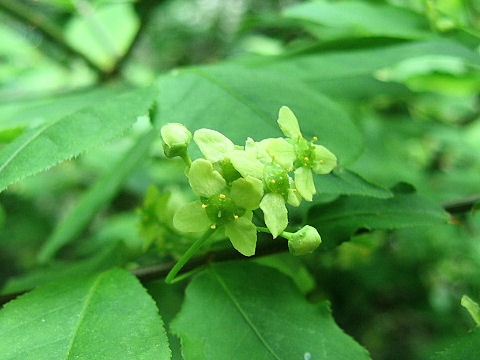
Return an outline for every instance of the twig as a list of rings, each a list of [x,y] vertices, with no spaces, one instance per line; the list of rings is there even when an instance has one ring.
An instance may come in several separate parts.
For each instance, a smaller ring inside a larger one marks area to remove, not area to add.
[[[183,273],[188,272],[198,267],[214,261],[221,262],[239,259],[245,259],[245,257],[236,251],[228,249],[208,253],[199,257],[191,259],[183,268]],[[130,270],[130,272],[134,275],[143,283],[165,277],[175,265],[177,262],[171,262]],[[288,251],[287,243],[284,241],[273,240],[267,236],[262,236],[257,245],[255,258]],[[480,202],[480,194],[476,194],[465,198],[444,202],[442,205],[445,210],[452,214],[464,213],[470,211],[476,203]],[[0,295],[0,305],[12,300],[26,292],[26,291],[10,294]]]
[[[0,0],[0,10],[1,10],[18,20],[31,26],[34,30],[39,32],[48,40],[55,44],[70,56],[81,58],[88,66],[98,74],[101,75],[105,72],[99,66],[92,61],[84,54],[77,50],[68,43],[64,37],[61,29],[56,26],[45,16],[37,12],[33,12],[31,8],[22,4],[21,2],[14,0]]]

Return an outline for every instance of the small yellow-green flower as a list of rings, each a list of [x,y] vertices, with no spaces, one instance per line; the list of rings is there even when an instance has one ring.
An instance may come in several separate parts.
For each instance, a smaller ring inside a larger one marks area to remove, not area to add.
[[[252,256],[255,252],[257,236],[256,226],[252,223],[252,211],[258,208],[263,195],[263,184],[259,179],[249,176],[234,180],[229,187],[226,181],[218,171],[214,169],[211,161],[204,159],[198,159],[192,162],[187,176],[194,192],[200,196],[200,200],[194,201],[184,205],[176,212],[173,221],[175,227],[181,231],[190,232],[196,232],[209,229],[224,228],[225,234],[231,241],[235,249],[246,256]]]
[[[337,157],[325,147],[320,145],[313,144],[317,139],[315,138],[311,141],[307,141],[302,134],[297,119],[292,111],[288,107],[284,106],[279,109],[279,116],[277,121],[282,131],[289,139],[294,148],[295,159],[293,161],[296,188],[305,200],[311,201],[313,196],[316,192],[313,179],[312,171],[318,174],[327,174],[333,170],[337,164]]]

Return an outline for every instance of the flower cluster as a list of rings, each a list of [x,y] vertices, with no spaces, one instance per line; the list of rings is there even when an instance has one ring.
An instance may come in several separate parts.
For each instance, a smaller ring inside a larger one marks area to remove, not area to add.
[[[252,211],[259,208],[263,211],[265,224],[275,239],[279,234],[288,239],[290,251],[295,254],[301,254],[313,251],[322,242],[315,228],[307,226],[293,234],[284,231],[288,224],[287,203],[293,206],[299,206],[302,200],[311,201],[316,191],[313,179],[312,171],[318,174],[327,174],[335,168],[337,161],[335,155],[323,146],[314,144],[317,139],[308,140],[303,137],[296,117],[288,107],[283,106],[279,111],[278,124],[285,137],[265,139],[257,142],[248,137],[244,146],[238,146],[221,133],[208,129],[198,129],[193,135],[193,139],[204,156],[191,162],[186,160],[189,167],[186,173],[192,189],[199,196],[199,200],[188,203],[177,210],[173,220],[174,225],[179,231],[194,232],[210,229],[223,228],[235,248],[244,255],[251,256],[256,252],[257,228],[252,221]],[[181,124],[166,124],[161,131],[166,157],[181,156],[185,161],[188,146],[192,137],[190,132]]]

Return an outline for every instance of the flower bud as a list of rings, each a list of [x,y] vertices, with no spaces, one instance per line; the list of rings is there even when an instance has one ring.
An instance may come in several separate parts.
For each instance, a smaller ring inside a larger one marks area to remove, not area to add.
[[[288,244],[289,250],[293,255],[301,255],[308,254],[314,251],[321,243],[321,238],[317,230],[313,226],[306,225],[301,229],[294,233],[289,236]]]
[[[161,128],[161,135],[163,142],[163,147],[165,155],[169,158],[177,156],[183,157],[186,154],[188,145],[189,145],[192,138],[191,132],[183,125],[179,123],[168,123]]]

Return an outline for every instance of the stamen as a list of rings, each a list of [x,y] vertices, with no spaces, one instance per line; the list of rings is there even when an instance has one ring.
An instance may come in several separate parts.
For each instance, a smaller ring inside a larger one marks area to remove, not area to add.
[[[274,160],[276,156],[277,155],[273,154],[271,156],[272,160]]]
[[[309,157],[304,157],[304,161],[309,161],[310,160]]]
[[[301,136],[303,135],[299,134],[297,136],[299,139],[303,137]]]
[[[275,184],[276,182],[275,178],[274,180],[273,178],[271,181],[272,184]]]
[[[216,225],[214,224],[210,226],[210,229],[215,230],[216,229]]]
[[[325,160],[321,159],[319,161],[320,164],[324,164],[325,162]]]
[[[204,210],[205,208],[206,210],[207,206],[206,204],[202,204],[201,206]]]
[[[226,195],[224,194],[220,194],[219,197],[221,199],[225,199],[226,197]]]
[[[234,219],[236,220],[240,217],[238,215],[234,215]]]
[[[291,167],[287,170],[290,172],[294,170],[293,167]]]
[[[317,136],[313,136],[312,140],[315,141],[319,140],[318,139],[318,137]]]
[[[292,189],[292,192],[295,192],[293,193],[297,192],[297,189],[293,188],[295,189]]]

